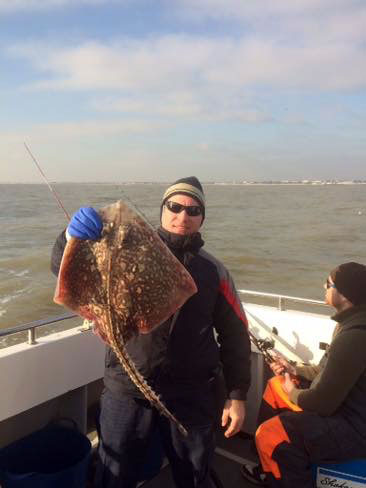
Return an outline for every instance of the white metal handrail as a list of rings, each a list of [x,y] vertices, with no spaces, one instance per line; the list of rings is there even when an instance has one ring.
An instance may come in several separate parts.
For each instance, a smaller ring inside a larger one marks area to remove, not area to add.
[[[6,336],[24,331],[28,331],[28,343],[33,345],[36,341],[35,330],[39,327],[52,324],[56,322],[65,320],[76,317],[78,315],[68,312],[62,315],[32,322],[15,326],[5,329],[0,329],[0,338]],[[317,300],[303,298],[257,291],[242,289],[237,290],[241,294],[270,298],[274,298],[278,300],[278,310],[284,310],[286,301],[300,302],[308,304],[320,305],[325,306],[325,302]]]
[[[238,292],[242,294],[270,298],[274,298],[278,300],[278,310],[285,310],[285,302],[288,301],[299,302],[309,304],[319,305],[324,306],[328,305],[323,301],[316,300],[290,296],[270,293],[264,292],[260,292],[251,290],[239,289]]]
[[[35,330],[40,327],[48,325],[61,321],[66,320],[77,317],[77,314],[68,312],[64,313],[64,314],[54,317],[39,320],[11,327],[4,329],[0,329],[0,338],[3,337],[21,332],[28,331],[28,344],[36,344],[36,339]]]

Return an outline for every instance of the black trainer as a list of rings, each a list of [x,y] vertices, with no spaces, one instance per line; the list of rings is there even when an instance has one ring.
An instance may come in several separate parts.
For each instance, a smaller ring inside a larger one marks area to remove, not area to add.
[[[240,470],[243,477],[248,481],[256,485],[263,486],[267,486],[266,480],[266,476],[262,469],[261,464],[257,465],[249,464],[250,463],[242,465],[241,470]]]

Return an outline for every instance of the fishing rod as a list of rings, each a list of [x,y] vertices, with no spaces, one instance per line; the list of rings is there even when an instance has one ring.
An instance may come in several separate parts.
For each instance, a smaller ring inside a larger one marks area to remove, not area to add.
[[[59,196],[50,183],[37,160],[28,146],[25,142],[23,142],[24,146],[37,168],[48,187],[51,192],[55,198],[59,206],[64,213],[68,222],[71,220],[70,216],[63,204]],[[147,217],[143,212],[128,196],[121,188],[121,192],[123,196],[131,205],[146,221],[153,229],[153,224],[152,224]]]
[[[267,339],[257,339],[253,333],[248,329],[248,331],[249,337],[251,341],[263,355],[265,360],[268,365],[272,364],[275,360],[274,356],[268,351],[272,350],[274,347],[275,343],[273,339],[265,338]]]
[[[24,146],[37,168],[41,175],[51,192],[54,196],[59,206],[63,211],[67,219],[67,222],[71,220],[70,216],[61,201],[57,193],[51,185],[40,165],[31,151],[27,144],[23,142]],[[121,188],[121,192],[124,197],[131,205],[146,221],[153,229],[153,225],[144,213],[128,196]]]
[[[24,144],[25,148],[33,161],[34,162],[42,177],[46,183],[51,192],[55,198],[59,206],[63,211],[67,219],[67,221],[70,221],[70,216],[63,205],[58,195],[49,182],[47,178],[35,157],[34,156],[31,151],[27,144],[24,141],[23,145]]]
[[[251,341],[263,355],[265,361],[270,367],[272,363],[277,361],[276,356],[269,351],[274,350],[275,342],[273,338],[257,339],[253,333],[248,329],[249,337]],[[282,365],[284,369],[281,375],[287,372],[292,376],[294,376],[285,365]],[[289,364],[294,366],[297,362],[284,358]]]

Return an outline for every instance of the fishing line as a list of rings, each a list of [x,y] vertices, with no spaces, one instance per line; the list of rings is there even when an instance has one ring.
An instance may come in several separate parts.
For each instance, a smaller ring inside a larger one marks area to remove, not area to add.
[[[68,213],[62,203],[59,197],[56,192],[51,185],[48,180],[42,169],[26,143],[24,141],[24,144],[25,148],[33,161],[47,185],[51,192],[54,196],[59,206],[63,211],[67,219],[67,221],[70,221],[70,217]]]
[[[51,185],[41,167],[35,157],[26,143],[24,142],[24,146],[37,168],[48,187],[51,192],[55,198],[59,206],[63,211],[68,221],[70,221],[70,216],[61,201],[57,193]],[[145,220],[153,229],[154,227],[153,225],[144,213],[128,196],[121,188],[121,192],[123,196],[130,204]]]
[[[155,228],[151,221],[150,221],[144,213],[128,196],[123,190],[121,187],[120,191],[126,201],[127,200],[140,216],[142,216],[146,222],[150,225],[151,228],[155,230]]]

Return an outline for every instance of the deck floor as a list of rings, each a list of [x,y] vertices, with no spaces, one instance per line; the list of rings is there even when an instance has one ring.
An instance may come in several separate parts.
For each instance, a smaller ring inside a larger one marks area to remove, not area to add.
[[[244,461],[257,462],[257,457],[253,449],[253,442],[250,436],[242,432],[228,439],[224,438],[223,431],[220,427],[215,437],[217,445],[213,467],[220,479],[224,488],[252,488],[255,486],[244,479],[239,471]],[[169,464],[166,464],[155,478],[146,482],[141,483],[138,487],[145,488],[174,488],[174,485]],[[97,443],[97,436],[94,423],[89,426],[89,437],[92,441],[95,447]],[[90,415],[89,418],[94,419],[96,415]]]
[[[223,488],[253,488],[254,485],[245,480],[240,473],[240,466],[245,461],[256,461],[256,457],[252,449],[250,439],[244,437],[240,435],[235,436],[227,440],[220,432],[217,437],[217,447],[213,466],[221,481]],[[142,484],[143,488],[174,488],[174,485],[169,465],[166,465],[154,479]]]

